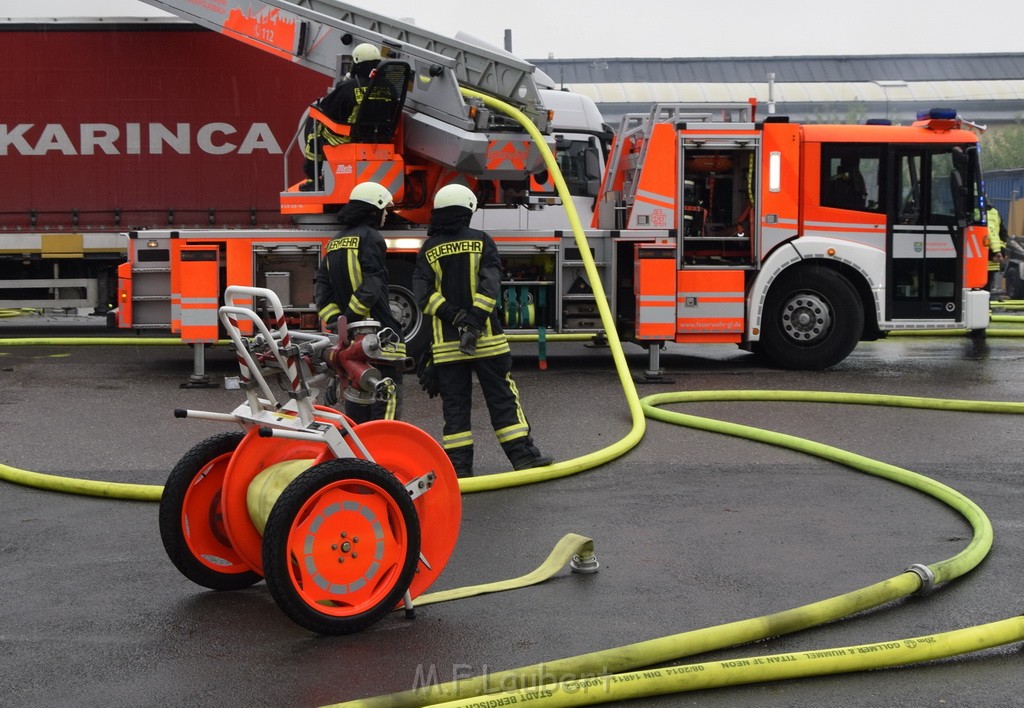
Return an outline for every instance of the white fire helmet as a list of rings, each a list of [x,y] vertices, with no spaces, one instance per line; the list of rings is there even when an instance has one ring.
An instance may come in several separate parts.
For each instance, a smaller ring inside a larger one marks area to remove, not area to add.
[[[384,209],[393,206],[393,197],[389,190],[379,183],[373,182],[364,182],[357,185],[351,190],[349,201],[359,201],[367,203],[380,209]]]
[[[353,63],[358,64],[369,61],[379,61],[381,58],[381,52],[375,45],[368,43],[361,43],[354,48],[352,55]]]
[[[475,212],[477,205],[477,197],[469,188],[461,184],[450,184],[441,188],[435,195],[433,205],[433,209],[439,209],[451,206],[460,206],[468,209],[472,212]]]

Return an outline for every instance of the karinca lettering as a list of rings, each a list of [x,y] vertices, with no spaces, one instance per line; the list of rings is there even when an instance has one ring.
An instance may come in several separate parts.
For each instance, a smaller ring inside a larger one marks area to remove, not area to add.
[[[328,253],[340,249],[359,249],[360,236],[347,236],[333,239],[329,242],[326,250]]]
[[[121,125],[102,123],[85,123],[67,128],[60,124],[0,124],[0,156],[15,154],[26,156],[42,156],[53,153],[69,156],[102,154],[111,155],[132,155],[147,154],[158,155],[166,153],[191,154],[194,148],[211,155],[221,155],[230,153],[249,154],[262,150],[270,154],[281,154],[282,150],[269,125],[265,123],[250,124],[240,142],[234,137],[242,132],[229,123],[214,122],[197,126],[186,123],[178,123],[171,127],[158,123],[129,123]]]
[[[476,240],[467,240],[444,243],[430,249],[425,253],[428,263],[433,263],[443,257],[459,254],[470,253],[482,253],[483,249],[483,245],[482,241]]]

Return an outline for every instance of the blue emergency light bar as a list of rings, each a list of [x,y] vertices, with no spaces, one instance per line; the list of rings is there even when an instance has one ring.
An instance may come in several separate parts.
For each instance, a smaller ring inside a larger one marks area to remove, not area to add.
[[[934,108],[927,110],[919,111],[917,115],[917,120],[928,120],[932,119],[947,120],[955,120],[957,117],[957,113],[956,109],[948,108]]]

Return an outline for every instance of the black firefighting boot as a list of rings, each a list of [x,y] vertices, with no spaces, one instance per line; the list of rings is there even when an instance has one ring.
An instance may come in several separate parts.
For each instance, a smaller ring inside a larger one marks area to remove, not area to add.
[[[458,478],[473,477],[473,447],[469,446],[445,450],[455,469]]]
[[[542,454],[529,437],[513,441],[502,446],[505,453],[513,467],[516,471],[545,466],[553,464],[553,459]]]

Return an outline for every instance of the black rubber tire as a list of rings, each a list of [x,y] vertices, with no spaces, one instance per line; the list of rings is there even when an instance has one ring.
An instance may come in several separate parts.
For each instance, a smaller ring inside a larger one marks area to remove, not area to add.
[[[230,432],[216,435],[201,442],[189,450],[174,467],[168,478],[161,497],[159,511],[159,529],[164,548],[175,567],[187,578],[204,587],[215,590],[235,590],[249,587],[259,582],[262,576],[248,568],[239,572],[237,563],[231,572],[220,572],[203,563],[194,553],[186,538],[184,529],[186,496],[190,488],[199,477],[206,474],[212,462],[225,455],[232,454],[244,437],[242,432]],[[219,522],[219,491],[208,517],[211,524]],[[222,540],[225,555],[234,554],[222,529],[213,534]]]
[[[841,362],[853,351],[861,337],[864,326],[863,305],[854,288],[841,273],[818,266],[797,266],[783,273],[770,289],[761,326],[761,351],[774,364],[782,368],[794,370],[822,370]]]
[[[387,264],[389,287],[389,301],[393,314],[402,326],[406,345],[407,355],[417,360],[430,344],[430,333],[426,318],[416,303],[413,288],[414,263],[407,261],[391,259]]]
[[[412,582],[419,561],[420,547],[420,527],[417,513],[405,487],[393,474],[375,463],[363,459],[345,458],[327,461],[305,471],[289,484],[275,503],[269,515],[264,529],[262,553],[263,568],[269,590],[282,611],[299,625],[314,632],[327,635],[351,634],[375,623],[397,607]],[[405,529],[405,551],[394,572],[386,570],[372,604],[353,614],[341,616],[320,610],[321,605],[308,601],[296,586],[290,569],[298,562],[289,551],[289,537],[296,524],[306,521],[297,517],[309,501],[326,486],[349,481],[371,483],[390,496],[400,512]]]
[[[1006,294],[1009,299],[1016,300],[1024,299],[1024,279],[1022,279],[1018,264],[1011,263],[1007,267],[1004,274]]]

